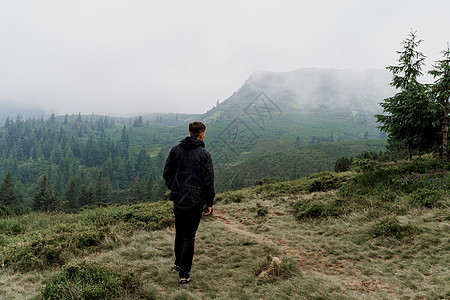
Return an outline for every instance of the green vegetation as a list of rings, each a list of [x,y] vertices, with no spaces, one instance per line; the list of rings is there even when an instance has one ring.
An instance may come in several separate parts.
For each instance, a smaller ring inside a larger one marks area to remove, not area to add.
[[[53,214],[33,213],[12,218],[4,218],[0,220],[0,252],[2,259],[2,267],[24,272],[25,271],[38,270],[63,265],[69,260],[76,257],[83,257],[93,252],[115,247],[121,244],[121,240],[134,230],[152,230],[164,228],[171,225],[173,220],[170,202],[155,202],[124,206],[114,206],[81,211],[79,214]]]
[[[169,273],[173,260],[173,219],[170,202],[161,202],[87,209],[77,214],[58,214],[36,213],[4,219],[0,224],[2,233],[0,241],[3,266],[0,272],[1,287],[0,294],[4,299],[55,299],[65,297],[72,299],[88,299],[93,296],[120,299],[199,299],[212,298],[223,299],[288,298],[307,299],[361,299],[412,298],[441,299],[450,297],[450,291],[447,284],[449,276],[450,250],[448,243],[450,228],[450,165],[431,155],[414,157],[409,161],[382,162],[366,159],[356,159],[350,171],[338,173],[322,172],[292,181],[265,180],[245,189],[218,194],[213,215],[202,220],[196,240],[196,254],[191,275],[193,279],[189,290],[180,290],[177,284],[177,276]],[[34,253],[31,258],[12,253]]]
[[[19,116],[16,121],[7,120],[4,127],[0,129],[0,175],[5,176],[3,188],[10,190],[8,199],[1,198],[0,205],[7,207],[12,206],[10,197],[14,197],[16,205],[20,203],[25,210],[75,212],[86,206],[112,204],[127,204],[160,199],[166,190],[161,177],[165,156],[161,151],[161,144],[146,148],[140,142],[138,133],[145,128],[118,123],[114,118],[93,116],[83,119],[82,115],[74,116],[65,116],[64,122],[53,115],[49,120],[37,119],[22,120]],[[10,209],[0,209],[3,214],[15,213]],[[13,190],[21,192],[14,196]],[[161,130],[161,135],[165,134],[165,130]],[[139,121],[136,126],[141,125]]]
[[[356,155],[366,151],[380,151],[385,149],[385,140],[361,140],[333,142],[310,144],[296,148],[279,151],[270,152],[270,146],[265,154],[250,154],[246,156],[245,160],[235,165],[216,170],[217,177],[222,178],[216,185],[217,190],[221,192],[231,189],[237,189],[249,186],[266,178],[272,178],[272,180],[294,180],[321,171],[334,171],[336,160],[345,155],[349,156]]]
[[[140,282],[136,275],[131,272],[122,272],[114,270],[109,267],[87,262],[64,266],[61,271],[45,281],[46,285],[42,292],[43,299],[112,299],[139,299]]]
[[[169,274],[173,261],[173,216],[171,202],[155,200],[162,199],[166,191],[161,175],[168,149],[186,135],[186,121],[199,116],[159,115],[151,122],[142,117],[127,120],[102,117],[65,116],[63,120],[53,115],[50,119],[7,120],[4,128],[0,128],[0,175],[4,176],[0,189],[0,297],[6,299],[215,299],[380,299],[393,298],[440,299],[449,298],[450,166],[447,153],[448,113],[448,50],[430,73],[437,78],[434,85],[426,86],[419,83],[424,56],[415,49],[419,44],[412,32],[400,57],[399,65],[389,67],[393,74],[392,84],[401,91],[381,104],[387,114],[376,116],[389,135],[388,152],[383,152],[386,143],[384,133],[377,131],[373,118],[362,110],[327,110],[325,106],[314,105],[303,111],[292,111],[288,95],[281,100],[287,111],[277,116],[242,114],[235,118],[242,105],[238,101],[221,104],[203,116],[209,121],[207,143],[215,162],[218,194],[213,215],[204,218],[198,232],[191,287],[188,291],[179,289],[176,277]],[[255,93],[249,85],[244,85],[238,98]],[[408,161],[398,160],[406,149]],[[223,117],[228,114],[234,116],[229,121]]]
[[[412,31],[403,42],[403,50],[396,52],[400,55],[397,66],[388,66],[387,69],[393,73],[391,85],[400,91],[393,96],[385,99],[380,103],[386,115],[375,115],[381,124],[380,129],[388,133],[391,145],[404,145],[409,160],[413,153],[424,153],[439,149],[443,158],[447,160],[448,109],[448,100],[450,96],[450,50],[444,51],[444,60],[440,61],[430,73],[436,78],[436,82],[432,85],[421,84],[417,79],[423,74],[422,69],[425,64],[425,55],[417,49],[422,41],[417,39],[416,32]]]
[[[377,223],[372,225],[369,231],[373,236],[374,238],[379,236],[390,237],[394,237],[397,239],[401,239],[406,236],[410,236],[414,234],[417,229],[409,225],[402,225],[396,216],[387,216],[383,218]]]
[[[10,215],[33,211],[52,211],[77,212],[82,208],[108,204],[130,204],[161,199],[167,190],[161,176],[168,150],[187,134],[186,122],[190,116],[181,116],[177,119],[175,115],[156,116],[156,120],[150,121],[142,117],[124,119],[101,116],[83,116],[79,114],[61,117],[53,115],[46,121],[42,118],[22,120],[19,115],[15,121],[8,118],[0,132],[0,177],[7,181],[8,193],[15,200],[0,199],[0,215]],[[256,181],[268,178],[283,180],[292,180],[320,171],[331,171],[338,156],[353,156],[365,151],[379,151],[384,149],[385,141],[381,139],[373,117],[362,111],[341,110],[330,111],[288,111],[279,116],[265,120],[263,130],[252,119],[245,115],[240,117],[241,123],[235,124],[230,120],[221,119],[208,125],[206,147],[211,151],[216,171],[216,189],[220,192],[250,186]],[[235,125],[239,136],[230,136],[227,131]]]

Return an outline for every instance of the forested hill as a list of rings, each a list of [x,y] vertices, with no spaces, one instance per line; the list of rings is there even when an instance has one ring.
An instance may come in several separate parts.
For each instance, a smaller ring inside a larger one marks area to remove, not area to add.
[[[343,70],[314,68],[305,68],[287,72],[255,72],[247,79],[240,89],[227,99],[202,116],[207,120],[226,119],[241,113],[252,104],[262,91],[280,110],[285,111],[299,110],[303,111],[340,110],[344,109],[353,110],[365,110],[373,113],[380,110],[378,103],[383,99],[393,94],[394,90],[389,84],[391,78],[389,73],[385,70],[369,69],[357,70],[347,69]]]
[[[63,208],[69,212],[86,205],[109,203],[131,203],[146,200],[159,199],[165,191],[161,176],[165,155],[161,150],[163,142],[161,137],[165,137],[164,130],[156,134],[157,126],[153,129],[146,128],[145,134],[141,134],[143,127],[142,118],[138,118],[130,125],[121,123],[112,118],[92,116],[66,116],[58,119],[54,115],[46,121],[42,118],[12,121],[8,119],[4,127],[0,128],[0,176],[4,177],[9,169],[16,185],[17,197],[27,206],[39,210],[51,210],[56,207]],[[172,139],[166,137],[166,142],[171,143]]]

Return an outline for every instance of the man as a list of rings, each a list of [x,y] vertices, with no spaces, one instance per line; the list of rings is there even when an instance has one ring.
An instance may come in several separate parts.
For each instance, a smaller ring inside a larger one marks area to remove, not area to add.
[[[194,252],[195,235],[202,215],[202,209],[207,216],[212,213],[213,200],[215,196],[214,185],[214,172],[211,157],[208,151],[204,147],[204,142],[206,126],[202,122],[196,121],[189,124],[189,130],[190,136],[185,138],[177,145],[172,148],[167,158],[163,174],[166,185],[171,191],[169,198],[174,203],[175,227],[176,232],[175,241],[175,262],[171,272],[175,273],[179,272],[179,283],[181,287],[187,288],[190,281],[190,274]]]

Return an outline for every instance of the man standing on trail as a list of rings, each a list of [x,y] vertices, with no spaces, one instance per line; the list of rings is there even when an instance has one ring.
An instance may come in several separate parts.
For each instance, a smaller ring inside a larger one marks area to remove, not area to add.
[[[179,273],[179,283],[181,287],[187,288],[191,279],[189,275],[191,269],[194,252],[195,235],[202,215],[202,209],[207,216],[212,213],[213,200],[215,196],[214,183],[214,174],[212,160],[208,151],[204,149],[205,145],[203,141],[205,137],[206,126],[202,122],[197,121],[189,123],[189,136],[180,141],[180,143],[172,148],[166,162],[163,175],[167,188],[171,191],[169,198],[174,203],[175,227],[176,232],[175,241],[175,262],[171,273]]]

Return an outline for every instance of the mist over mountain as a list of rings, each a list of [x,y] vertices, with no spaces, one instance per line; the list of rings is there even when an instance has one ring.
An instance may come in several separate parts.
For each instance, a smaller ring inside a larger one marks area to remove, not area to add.
[[[276,105],[283,111],[313,111],[346,109],[353,110],[363,110],[375,113],[380,111],[379,103],[382,99],[391,96],[395,93],[395,89],[389,85],[391,74],[385,70],[371,69],[356,70],[352,69],[337,70],[337,69],[304,68],[287,72],[254,72],[245,82],[240,89],[230,97],[213,109],[204,114],[205,120],[229,118],[247,108],[262,91]]]
[[[37,118],[41,116],[47,117],[51,114],[49,112],[35,105],[29,105],[14,103],[6,101],[0,101],[0,126],[3,126],[5,122],[8,117],[12,120],[16,120],[18,116],[23,119],[33,117]]]

